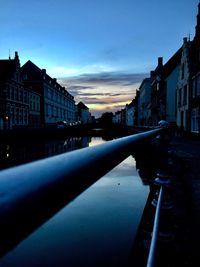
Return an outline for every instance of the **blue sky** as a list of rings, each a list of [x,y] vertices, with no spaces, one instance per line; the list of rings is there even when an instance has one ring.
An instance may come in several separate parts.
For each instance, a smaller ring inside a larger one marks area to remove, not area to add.
[[[81,100],[90,108],[93,114],[100,114],[105,111],[115,111],[131,101],[135,94],[136,89],[144,77],[148,76],[150,71],[156,67],[158,57],[162,56],[165,63],[177,50],[182,44],[183,37],[191,35],[192,40],[195,30],[198,0],[70,0],[0,0],[1,7],[0,16],[1,31],[0,48],[0,59],[8,58],[10,49],[11,58],[17,50],[22,65],[29,59],[41,68],[46,68],[49,75],[58,78],[68,89],[74,95],[77,102]]]

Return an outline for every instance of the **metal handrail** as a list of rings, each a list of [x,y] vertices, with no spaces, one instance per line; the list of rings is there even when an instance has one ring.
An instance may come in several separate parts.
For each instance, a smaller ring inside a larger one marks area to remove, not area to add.
[[[160,216],[162,205],[164,188],[162,185],[159,192],[159,194],[156,209],[155,214],[153,228],[152,235],[149,252],[148,256],[147,263],[146,267],[153,267],[155,264],[156,255],[157,247],[158,238],[159,232],[160,220]]]
[[[134,152],[134,150],[141,142],[152,138],[161,133],[164,129],[158,128],[153,130],[146,132],[121,138],[93,147],[86,148],[62,154],[4,170],[0,172],[0,255],[3,255],[40,225],[48,219],[60,209],[99,179],[105,174]]]

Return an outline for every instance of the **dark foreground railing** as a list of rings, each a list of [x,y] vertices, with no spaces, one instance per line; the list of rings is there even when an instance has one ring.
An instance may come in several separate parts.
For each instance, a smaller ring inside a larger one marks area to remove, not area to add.
[[[160,215],[162,206],[163,198],[163,187],[161,187],[158,198],[155,215],[153,227],[152,236],[149,252],[148,259],[147,258],[147,263],[146,267],[153,267],[155,266],[156,256],[157,246],[159,233],[160,219]]]
[[[40,225],[52,216],[56,212],[86,189],[92,184],[135,151],[144,140],[148,140],[161,133],[162,129],[158,128],[147,132],[134,135],[107,142],[107,143],[93,147],[86,148],[63,154],[1,171],[0,174],[0,256],[2,256]]]

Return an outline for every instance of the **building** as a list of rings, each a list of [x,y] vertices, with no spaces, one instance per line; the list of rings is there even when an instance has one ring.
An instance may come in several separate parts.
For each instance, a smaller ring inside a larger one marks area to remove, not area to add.
[[[195,36],[192,43],[191,42],[190,53],[190,75],[191,79],[189,84],[190,90],[190,131],[193,133],[200,133],[200,4],[199,2],[198,8],[197,23],[195,31]]]
[[[151,101],[151,78],[147,78],[143,80],[139,88],[139,92],[138,103],[138,122],[140,126],[145,126],[151,124],[151,112],[150,105],[149,105]]]
[[[126,125],[129,126],[134,126],[134,119],[135,107],[133,99],[132,102],[126,105]]]
[[[79,121],[83,124],[87,124],[92,122],[91,113],[90,114],[89,109],[84,103],[80,102],[77,105],[78,117],[78,121]]]
[[[182,49],[181,47],[167,62],[163,67],[163,74],[162,78],[164,81],[164,89],[166,92],[166,97],[165,110],[166,112],[165,116],[166,120],[170,123],[170,125],[176,126],[177,109],[177,86],[180,68]]]
[[[189,131],[190,127],[189,119],[189,93],[190,87],[189,89],[190,79],[190,52],[191,42],[186,38],[184,38],[183,41],[182,51],[180,67],[177,85],[177,119],[176,121],[179,128],[184,131]]]
[[[151,117],[151,123],[153,126],[157,126],[159,121],[163,119],[165,120],[166,118],[166,105],[165,107],[166,99],[166,92],[164,89],[164,84],[162,79],[163,65],[163,59],[162,57],[158,57],[158,62],[157,66],[154,71],[151,71]]]
[[[158,58],[158,64],[155,70],[151,72],[151,114],[147,110],[148,108],[149,94],[146,102],[147,106],[144,107],[145,112],[148,113],[147,125],[152,125],[156,126],[160,120],[167,120],[170,124],[175,125],[177,120],[177,86],[179,77],[181,61],[182,49],[181,47],[164,65],[162,56]],[[152,118],[152,123],[151,121]]]
[[[40,108],[41,96],[40,94],[34,91],[29,88],[29,96],[28,94],[29,100],[29,127],[32,128],[37,128],[41,127],[41,115],[40,117],[41,110]]]
[[[121,124],[121,111],[116,111],[113,116],[112,122],[115,124]]]
[[[20,63],[19,57],[17,52],[15,52],[15,58],[13,59],[10,58],[5,60],[0,60],[0,129],[10,129],[22,127],[27,127],[29,124],[29,88],[24,86],[21,74]]]
[[[66,121],[67,123],[71,123],[75,122],[75,116],[76,110],[74,98],[66,89],[59,84],[55,78],[52,78],[47,74],[45,69],[41,69],[29,60],[21,67],[23,78],[24,84],[39,95],[41,95],[40,109],[41,117],[41,122],[42,126],[53,126],[56,122],[61,121]]]

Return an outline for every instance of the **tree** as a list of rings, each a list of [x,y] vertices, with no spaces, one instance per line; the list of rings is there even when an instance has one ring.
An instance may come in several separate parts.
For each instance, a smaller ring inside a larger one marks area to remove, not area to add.
[[[104,126],[108,126],[112,124],[113,113],[111,112],[106,112],[104,113],[103,113],[99,120],[100,121],[100,125],[101,124]]]

